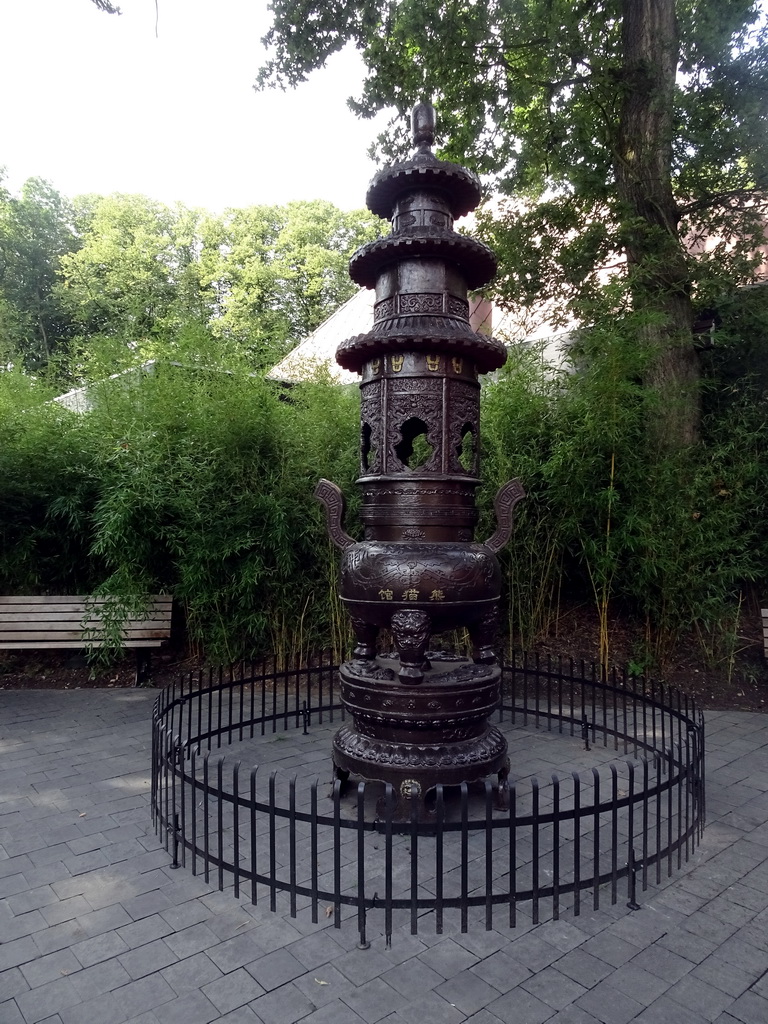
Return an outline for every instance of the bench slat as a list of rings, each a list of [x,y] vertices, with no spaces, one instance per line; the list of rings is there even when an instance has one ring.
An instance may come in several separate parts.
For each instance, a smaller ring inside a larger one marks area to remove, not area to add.
[[[82,643],[88,644],[101,639],[98,634],[90,638],[85,631],[74,629],[52,630],[20,630],[12,631],[2,634],[2,642],[24,641],[31,642],[39,640],[75,640],[80,639]],[[167,635],[167,631],[160,629],[137,629],[124,629],[122,633],[123,639],[162,638]]]
[[[47,595],[43,596],[29,595],[0,595],[0,605],[16,604],[45,605],[51,605],[73,603],[82,605],[87,604],[102,604],[116,601],[116,598],[110,597],[83,595]],[[153,595],[148,598],[148,604],[172,605],[173,595]]]
[[[95,616],[84,621],[82,613],[38,613],[33,616],[23,613],[4,613],[0,610],[0,631],[8,628],[12,628],[19,623],[30,623],[41,624],[41,628],[49,628],[56,629],[59,623],[65,628],[70,625],[76,628],[102,627],[104,619]],[[153,615],[142,619],[127,619],[128,624],[139,623],[164,627],[171,619],[170,613],[166,616]]]
[[[98,648],[105,645],[99,641],[85,642],[81,639],[76,641],[68,640],[64,641],[6,642],[0,642],[0,650],[61,649],[75,649],[82,650],[86,647]],[[125,648],[160,648],[167,638],[159,639],[126,640],[120,645]]]

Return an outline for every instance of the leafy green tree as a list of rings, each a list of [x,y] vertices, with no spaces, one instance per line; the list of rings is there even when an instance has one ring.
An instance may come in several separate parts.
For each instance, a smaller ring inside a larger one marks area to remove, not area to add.
[[[255,366],[268,367],[313,330],[355,291],[347,270],[349,258],[358,246],[380,234],[380,220],[363,211],[345,212],[324,201],[290,203],[286,206],[259,206],[229,210],[220,218],[209,218],[203,223],[200,262],[201,284],[209,289],[214,311],[210,326],[216,335],[236,340],[248,351]]]
[[[180,222],[188,219],[190,211],[172,209],[143,196],[117,194],[104,197],[88,197],[79,207],[79,227],[82,233],[81,248],[61,260],[63,282],[62,297],[82,333],[116,335],[137,343],[151,336],[163,327],[171,315],[180,281],[190,260],[190,246],[179,245],[177,234]]]
[[[645,379],[659,394],[656,435],[664,444],[685,445],[699,435],[698,363],[691,339],[692,299],[699,276],[683,239],[724,227],[740,244],[733,265],[749,272],[749,253],[761,231],[768,143],[765,101],[768,90],[768,44],[759,4],[744,0],[498,0],[474,4],[456,0],[344,0],[272,0],[273,24],[265,39],[273,54],[259,72],[258,85],[295,86],[350,41],[361,51],[368,72],[359,97],[350,103],[363,117],[390,106],[398,112],[381,144],[385,156],[402,156],[407,142],[401,116],[422,95],[436,99],[446,155],[494,177],[502,194],[513,195],[489,229],[501,257],[500,297],[518,305],[549,298],[588,324],[601,315],[621,313],[629,304],[646,315],[637,336],[651,352]],[[604,290],[599,271],[622,253],[625,288]]]
[[[28,366],[39,367],[64,346],[73,333],[73,325],[58,293],[57,282],[63,261],[77,249],[78,240],[74,230],[72,206],[47,181],[32,177],[24,184],[18,197],[11,196],[6,190],[0,189],[0,340],[6,354],[19,353]]]

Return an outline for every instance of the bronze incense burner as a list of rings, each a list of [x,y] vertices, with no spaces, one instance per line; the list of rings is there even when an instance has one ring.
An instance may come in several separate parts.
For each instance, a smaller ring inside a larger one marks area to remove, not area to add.
[[[488,720],[500,697],[500,672],[495,653],[501,577],[496,554],[510,538],[513,506],[525,494],[518,480],[505,484],[495,498],[498,529],[486,543],[473,541],[477,517],[474,492],[479,484],[479,375],[500,368],[507,357],[502,343],[473,331],[469,321],[468,289],[482,288],[496,273],[493,251],[475,239],[453,232],[454,219],[476,208],[482,196],[478,178],[468,170],[434,157],[434,110],[422,102],[413,111],[414,156],[375,175],[365,198],[370,211],[391,219],[392,234],[360,248],[349,263],[353,281],[376,291],[373,330],[341,342],[335,357],[342,367],[361,373],[361,470],[363,542],[355,542],[343,529],[344,498],[336,484],[321,480],[315,492],[326,508],[330,537],[343,550],[340,595],[349,612],[357,643],[352,658],[340,668],[342,699],[352,719],[334,737],[333,758],[336,775],[345,782],[349,774],[393,784],[397,797],[396,818],[426,815],[426,794],[438,784],[457,785],[497,774],[499,800],[505,802],[509,767],[506,739]],[[436,655],[428,650],[431,635],[466,626],[472,643],[472,660]],[[381,628],[391,629],[397,653],[378,657],[376,641]]]

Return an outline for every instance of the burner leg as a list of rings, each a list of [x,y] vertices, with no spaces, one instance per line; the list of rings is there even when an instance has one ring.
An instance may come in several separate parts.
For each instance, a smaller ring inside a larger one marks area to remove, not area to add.
[[[468,625],[473,648],[472,654],[474,663],[479,664],[495,665],[497,661],[495,648],[498,632],[498,606],[494,604],[482,617]]]
[[[498,787],[496,797],[496,803],[498,808],[502,810],[509,810],[509,776],[511,768],[510,758],[506,757],[503,767],[498,771]]]
[[[356,616],[351,616],[351,622],[357,643],[353,651],[353,659],[374,660],[376,656],[376,642],[378,634],[378,627]]]
[[[333,766],[333,776],[331,782],[331,789],[329,795],[332,799],[333,797],[334,784],[338,780],[340,784],[339,790],[340,796],[344,795],[350,775],[350,771],[340,768],[335,763]]]
[[[403,609],[392,615],[391,627],[400,660],[399,678],[401,683],[408,685],[417,685],[422,682],[425,668],[430,666],[425,656],[431,632],[431,618],[426,612],[416,609]]]

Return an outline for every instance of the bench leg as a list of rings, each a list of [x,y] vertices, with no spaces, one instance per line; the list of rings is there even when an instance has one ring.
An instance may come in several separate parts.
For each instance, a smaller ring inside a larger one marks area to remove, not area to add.
[[[136,648],[136,663],[135,686],[140,687],[148,684],[151,676],[151,649],[146,649]]]

